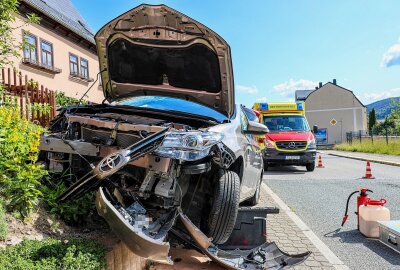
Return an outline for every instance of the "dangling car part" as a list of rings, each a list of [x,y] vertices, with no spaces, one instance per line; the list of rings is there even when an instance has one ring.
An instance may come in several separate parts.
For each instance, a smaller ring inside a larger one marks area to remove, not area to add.
[[[98,212],[108,223],[118,237],[136,254],[154,261],[171,264],[168,254],[171,241],[194,245],[218,263],[232,269],[277,269],[293,265],[305,259],[308,254],[290,256],[279,251],[274,244],[264,244],[254,250],[227,252],[216,248],[228,241],[235,226],[240,203],[257,204],[263,175],[263,159],[256,137],[268,132],[267,127],[257,122],[253,111],[235,104],[232,65],[229,45],[215,32],[192,19],[166,6],[140,5],[106,24],[95,36],[98,51],[104,94],[107,101],[100,105],[79,105],[62,108],[57,118],[53,120],[48,132],[41,137],[40,155],[53,178],[61,177],[68,188],[59,198],[59,203],[77,199],[85,193],[96,190],[96,205]],[[180,232],[187,230],[188,237],[179,237]]]

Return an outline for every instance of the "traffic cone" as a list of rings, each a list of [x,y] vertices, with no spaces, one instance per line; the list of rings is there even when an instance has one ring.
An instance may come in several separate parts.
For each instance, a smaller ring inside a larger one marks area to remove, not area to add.
[[[370,161],[367,161],[366,166],[366,173],[364,177],[362,178],[367,179],[373,179],[376,178],[372,176],[372,173],[370,165]]]
[[[321,155],[319,155],[317,168],[324,168],[322,161],[322,159]]]

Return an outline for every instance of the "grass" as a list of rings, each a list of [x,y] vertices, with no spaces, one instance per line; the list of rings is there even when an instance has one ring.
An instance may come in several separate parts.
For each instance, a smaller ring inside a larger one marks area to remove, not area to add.
[[[353,144],[344,143],[336,145],[333,149],[337,150],[355,152],[373,153],[378,154],[400,155],[400,139],[389,139],[389,144],[386,144],[385,138],[376,138],[373,143],[370,139],[364,139],[361,143],[357,140],[353,140]]]

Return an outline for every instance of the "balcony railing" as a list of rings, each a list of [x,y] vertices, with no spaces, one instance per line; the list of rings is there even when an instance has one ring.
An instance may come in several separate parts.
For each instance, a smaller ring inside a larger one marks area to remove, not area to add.
[[[55,74],[63,72],[62,71],[62,70],[53,66],[47,65],[36,60],[29,58],[23,58],[22,61],[22,63],[33,67],[36,68],[50,72]]]

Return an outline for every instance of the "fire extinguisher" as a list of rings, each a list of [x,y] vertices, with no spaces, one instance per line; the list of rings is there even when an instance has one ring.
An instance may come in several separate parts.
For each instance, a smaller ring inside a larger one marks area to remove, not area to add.
[[[358,190],[353,192],[349,195],[347,200],[345,213],[341,226],[343,227],[348,217],[348,212],[349,202],[352,196],[357,193],[359,192],[359,196],[357,198],[357,212],[354,213],[357,215],[357,228],[359,231],[359,207],[367,202],[370,198],[369,196],[368,198],[367,192],[369,192],[373,193],[373,191],[365,188],[360,189],[362,190]]]

